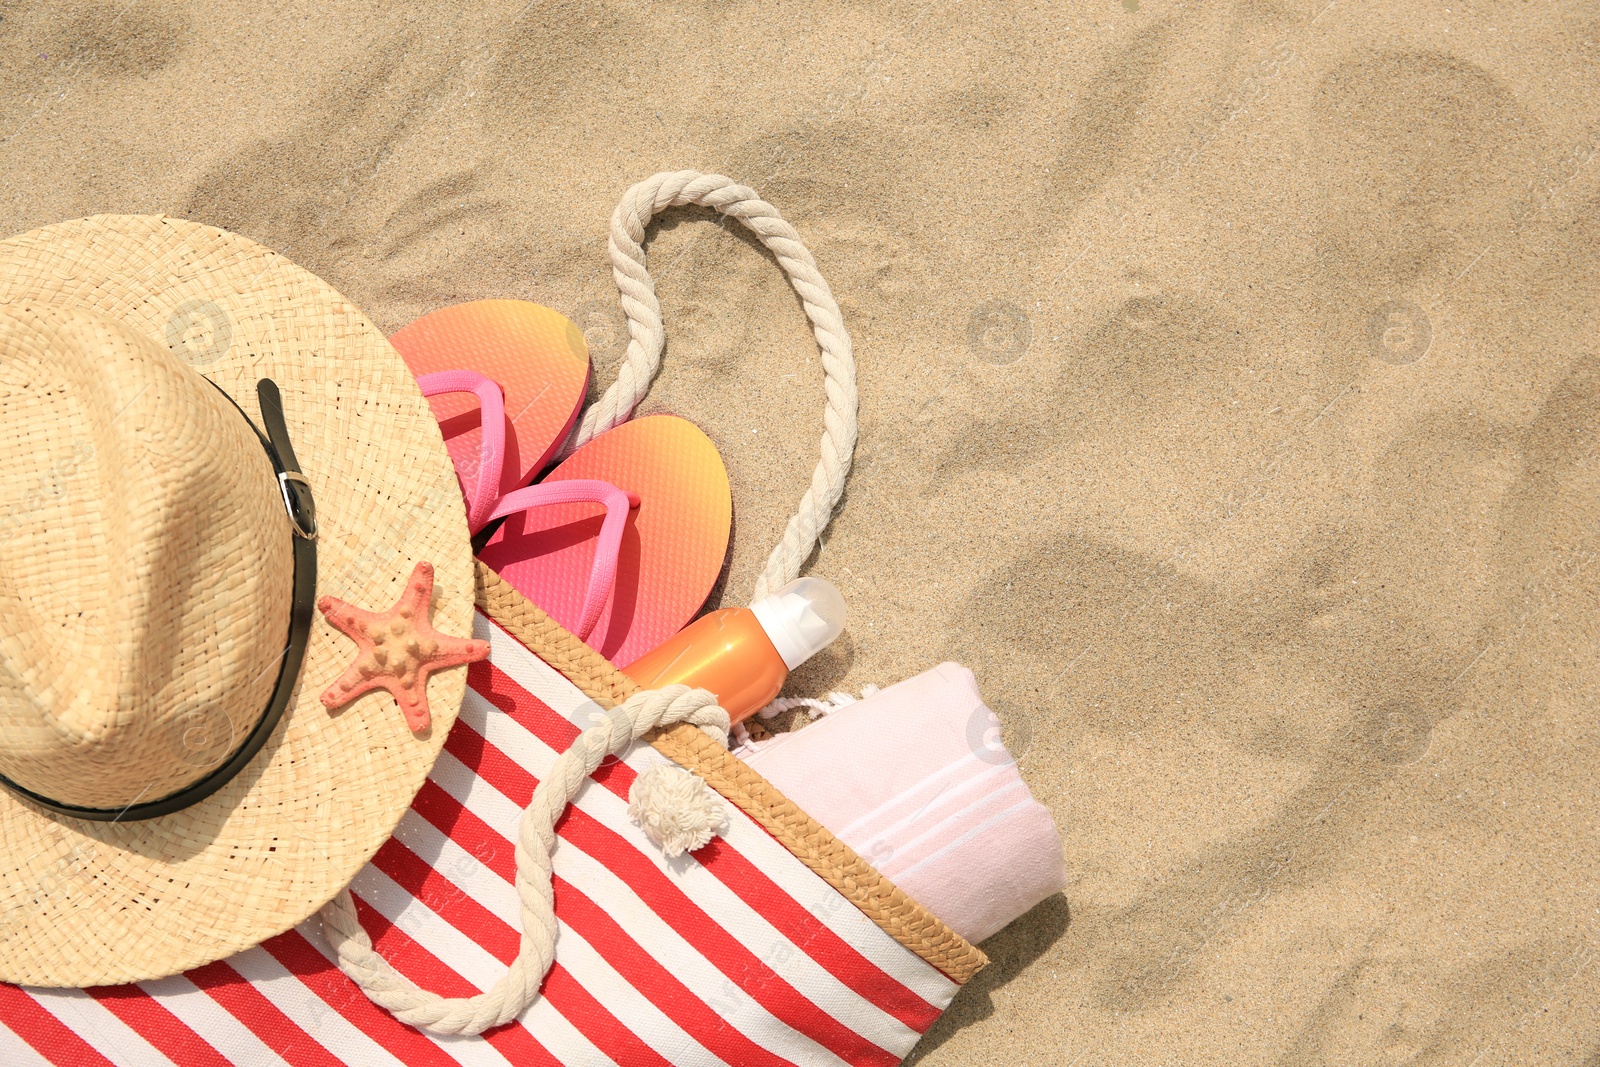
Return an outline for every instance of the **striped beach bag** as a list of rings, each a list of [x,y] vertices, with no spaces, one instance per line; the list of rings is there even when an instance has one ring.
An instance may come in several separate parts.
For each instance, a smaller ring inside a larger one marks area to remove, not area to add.
[[[536,1065],[891,1065],[899,1062],[984,958],[698,729],[681,723],[597,770],[560,822],[554,860],[556,955],[538,998],[519,1020],[475,1036],[441,1036],[400,1023],[340,972],[319,918],[224,961],[164,980],[85,990],[0,989],[0,1061],[7,1065],[178,1067]],[[463,710],[426,785],[396,831],[350,888],[361,920],[378,950],[417,985],[453,997],[490,989],[519,950],[518,899],[513,887],[517,823],[539,780],[596,713],[631,694],[633,683],[482,567],[474,636],[491,642],[490,660],[471,665]],[[698,774],[729,803],[728,831],[692,855],[669,861],[626,815],[628,789],[638,773],[670,759]]]
[[[523,819],[541,782],[561,776],[590,733],[643,701],[632,681],[480,564],[473,635],[490,643],[490,657],[469,667],[465,701],[430,777],[396,830],[341,898],[358,931],[330,929],[329,911],[254,948],[176,977],[79,991],[0,986],[0,1064],[117,1067],[375,1067],[665,1065],[748,1067],[897,1064],[986,958],[690,720],[659,725],[582,773],[554,818],[547,893],[553,894],[553,959],[537,975],[537,993],[513,1019],[475,1033],[407,1025],[340,968],[340,945],[367,941],[404,984],[448,998],[475,998],[496,989],[527,951],[527,899],[519,890],[518,866],[531,864]],[[662,324],[640,243],[651,216],[673,204],[703,203],[740,219],[774,252],[804,301],[822,351],[829,400],[822,463],[761,578],[757,596],[797,575],[841,496],[855,437],[855,372],[837,306],[794,231],[750,190],[722,178],[682,172],[657,176],[631,190],[613,218],[612,257],[633,341],[618,381],[584,418],[577,443],[630,417],[660,366]],[[720,834],[692,853],[669,857],[629,815],[630,790],[640,775],[674,766],[695,774],[715,793],[727,819]]]

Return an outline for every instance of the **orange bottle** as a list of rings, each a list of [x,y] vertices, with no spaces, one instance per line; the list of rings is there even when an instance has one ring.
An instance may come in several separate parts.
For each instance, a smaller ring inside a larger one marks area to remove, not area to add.
[[[720,609],[706,614],[660,646],[624,668],[623,672],[646,690],[672,684],[684,684],[712,691],[735,724],[749,717],[777,696],[790,671],[831,643],[844,629],[845,607],[840,591],[822,578],[800,578],[748,608]]]

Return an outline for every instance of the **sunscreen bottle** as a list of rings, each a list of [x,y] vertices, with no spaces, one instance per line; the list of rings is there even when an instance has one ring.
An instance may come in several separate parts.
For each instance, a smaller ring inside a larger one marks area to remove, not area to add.
[[[832,642],[843,631],[846,611],[842,594],[830,583],[814,576],[798,579],[748,608],[720,609],[706,614],[663,644],[627,666],[622,671],[646,690],[677,683],[710,690],[735,724],[749,717],[776,698],[790,672]]]

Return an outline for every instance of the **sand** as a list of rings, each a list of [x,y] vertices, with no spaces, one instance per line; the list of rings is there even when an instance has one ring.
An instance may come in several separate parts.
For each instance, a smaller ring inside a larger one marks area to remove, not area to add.
[[[627,185],[661,169],[720,171],[753,185],[795,222],[840,298],[858,348],[863,432],[854,482],[814,569],[847,589],[854,620],[837,650],[795,677],[794,693],[892,682],[948,657],[972,665],[1065,840],[1071,886],[985,945],[994,959],[912,1056],[920,1065],[1589,1064],[1600,1062],[1596,816],[1600,362],[1593,334],[1600,261],[1600,14],[1592,4],[1091,1],[1083,4],[517,3],[391,9],[379,3],[0,5],[0,219],[8,233],[91,212],[167,212],[243,231],[333,282],[388,331],[455,300],[519,296],[563,310],[587,329],[600,383],[609,382],[623,336],[604,249],[609,210]],[[675,211],[649,243],[670,337],[666,369],[647,407],[693,417],[722,448],[736,488],[737,540],[724,597],[743,598],[814,460],[821,405],[819,365],[796,299],[760,246],[703,211]]]

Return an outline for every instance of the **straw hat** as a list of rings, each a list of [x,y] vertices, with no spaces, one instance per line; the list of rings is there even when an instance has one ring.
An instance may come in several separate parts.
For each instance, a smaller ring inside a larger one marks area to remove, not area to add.
[[[327,284],[244,237],[166,217],[98,216],[43,228],[0,244],[0,785],[0,981],[52,986],[112,984],[166,976],[227,956],[301,923],[345,886],[389,835],[423,783],[460,707],[466,671],[441,670],[431,680],[432,728],[413,734],[392,697],[378,691],[330,713],[318,695],[356,660],[357,646],[309,608],[314,593],[380,611],[396,603],[419,561],[435,569],[434,625],[446,635],[470,635],[474,580],[463,503],[441,434],[406,367],[378,330]]]

